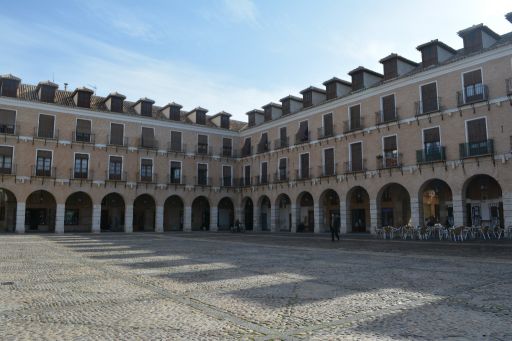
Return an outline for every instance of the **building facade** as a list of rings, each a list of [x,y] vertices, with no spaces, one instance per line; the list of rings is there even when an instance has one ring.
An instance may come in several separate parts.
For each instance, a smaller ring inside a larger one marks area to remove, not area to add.
[[[210,117],[201,106],[188,112],[174,102],[159,108],[147,97],[131,103],[118,92],[101,98],[85,87],[67,92],[49,81],[30,86],[11,74],[0,78],[0,230],[20,232],[62,232],[228,230],[237,218],[253,231],[327,232],[334,217],[340,216],[342,232],[374,232],[376,226],[412,224],[416,226],[431,221],[452,225],[512,225],[512,33],[499,35],[483,24],[459,31],[464,47],[458,51],[436,39],[418,47],[422,62],[415,62],[393,53],[382,59],[383,74],[359,66],[350,72],[351,82],[334,77],[324,83],[325,88],[309,87],[301,92],[301,97],[291,95],[247,113],[248,123],[235,121],[224,111]]]

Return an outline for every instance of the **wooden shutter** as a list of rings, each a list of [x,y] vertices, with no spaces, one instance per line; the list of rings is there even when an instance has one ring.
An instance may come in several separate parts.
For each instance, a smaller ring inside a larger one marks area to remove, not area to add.
[[[302,154],[300,155],[301,169],[301,174],[304,176],[308,176],[309,174],[309,154]]]
[[[174,151],[181,151],[182,137],[182,133],[177,131],[171,131],[171,149]]]
[[[327,100],[336,98],[337,96],[337,86],[335,82],[334,82],[327,84],[326,89]]]
[[[425,106],[425,102],[432,101],[436,99],[437,99],[437,90],[436,83],[432,83],[421,86],[421,90],[422,100]]]
[[[283,169],[286,170],[286,166],[287,160],[286,158],[283,158],[279,159],[279,169]]]
[[[362,72],[355,74],[352,75],[352,88],[354,91],[357,90],[362,89],[364,86],[364,76]]]
[[[351,166],[352,164],[351,170],[354,171],[362,170],[363,166],[362,157],[362,143],[355,143],[350,145]]]
[[[87,134],[91,134],[91,121],[87,120],[77,119],[76,126],[76,132],[79,133]]]
[[[272,116],[271,113],[272,115],[272,108],[269,106],[264,109],[264,120],[267,121],[271,120]]]
[[[152,162],[153,163],[151,159],[141,159],[141,165],[144,166],[148,167],[152,166]]]
[[[437,46],[433,45],[431,45],[423,48],[421,52],[422,54],[422,66],[424,67],[428,67],[428,66],[437,64]]]
[[[121,98],[117,97],[115,97],[114,96],[110,98],[110,107],[112,112],[116,112],[121,113],[123,112],[123,101],[125,101]]]
[[[118,156],[110,156],[110,163],[117,164],[122,164],[122,157]]]
[[[226,149],[230,149],[232,146],[232,140],[229,138],[223,138],[223,148]]]
[[[40,137],[53,138],[54,136],[54,123],[55,117],[53,116],[41,114],[39,117],[38,136]]]
[[[281,142],[286,142],[287,136],[287,128],[285,127],[281,127],[280,130],[280,138]]]
[[[268,146],[268,133],[262,133],[260,143],[260,145],[265,146],[265,147]]]
[[[4,125],[13,126],[15,125],[16,117],[16,112],[12,110],[0,109],[0,125]]]
[[[111,123],[111,129],[110,144],[117,145],[124,145],[124,126],[121,124]]]
[[[230,128],[230,118],[228,116],[222,115],[220,118],[221,124],[221,128],[228,129]]]
[[[151,147],[153,146],[154,138],[154,128],[142,127],[141,136],[142,134],[142,145],[146,147]]]
[[[360,124],[360,105],[358,105],[350,107],[350,128],[352,129],[359,128]]]
[[[384,71],[384,80],[387,80],[398,77],[397,66],[397,62],[396,58],[392,58],[394,59],[387,60],[383,65]]]
[[[208,137],[205,135],[198,135],[198,144],[201,145],[207,145],[208,143]]]
[[[299,131],[298,133],[300,138],[307,138],[308,136],[308,121],[301,121],[299,125]]]
[[[231,177],[231,167],[227,166],[223,166],[223,178],[226,179]]]
[[[262,182],[266,182],[268,177],[268,163],[266,162],[262,162],[261,167],[261,178]]]
[[[144,116],[151,117],[152,115],[152,104],[151,102],[147,102],[143,101],[142,103],[141,101],[141,115]]]
[[[325,136],[329,136],[333,135],[333,117],[332,113],[329,113],[325,115],[324,114],[323,119],[324,134]]]
[[[463,76],[464,80],[464,86],[466,87],[471,85],[480,84],[482,83],[482,79],[481,70],[476,70],[464,74]]]
[[[468,142],[473,143],[478,142],[482,142],[487,140],[486,122],[485,118],[475,120],[467,121],[467,132]]]
[[[12,159],[13,151],[13,147],[5,146],[0,146],[0,155],[3,156],[10,156]]]
[[[440,134],[439,129],[437,126],[436,128],[432,128],[426,129],[423,131],[424,137],[424,143],[435,143],[440,141]]]
[[[50,151],[42,150],[38,150],[37,153],[37,158],[50,158],[51,160],[52,156],[52,152]]]
[[[384,138],[384,151],[393,151],[397,149],[396,136],[390,136]]]
[[[202,111],[197,111],[196,114],[196,123],[198,124],[205,125],[206,123],[206,113]]]
[[[382,98],[382,103],[383,115],[384,121],[387,121],[395,119],[395,99],[394,95],[389,95]]]
[[[171,106],[170,109],[170,119],[176,121],[180,121],[180,117],[181,111],[179,107],[177,106]]]
[[[325,149],[324,152],[324,172],[325,170],[326,175],[330,175],[334,174],[334,148],[329,148],[331,149]]]

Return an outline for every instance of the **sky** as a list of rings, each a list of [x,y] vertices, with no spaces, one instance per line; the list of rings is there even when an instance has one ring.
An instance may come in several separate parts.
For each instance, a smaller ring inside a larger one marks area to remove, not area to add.
[[[63,89],[66,82],[69,90],[86,85],[102,97],[116,90],[134,101],[142,97],[149,97],[162,106],[172,101],[182,104],[187,111],[201,105],[213,114],[224,110],[232,114],[233,118],[246,121],[246,112],[282,98],[290,94],[300,96],[299,92],[311,85],[321,87],[324,81],[335,76],[349,81],[348,72],[361,65],[382,73],[382,65],[377,61],[393,52],[418,62],[421,58],[416,46],[436,38],[457,49],[463,46],[457,31],[483,22],[500,35],[512,31],[512,25],[503,16],[512,10],[512,2],[508,0],[393,1],[293,0],[214,0],[164,1],[141,0],[24,1],[4,1],[0,14],[0,42],[3,51],[0,55],[0,74],[11,73],[21,78],[24,83],[36,84],[40,81],[53,80]]]

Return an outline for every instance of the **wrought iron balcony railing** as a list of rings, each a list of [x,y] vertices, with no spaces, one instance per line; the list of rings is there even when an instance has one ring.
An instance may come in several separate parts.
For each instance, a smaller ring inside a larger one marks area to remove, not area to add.
[[[480,142],[475,142],[461,143],[459,146],[460,155],[461,159],[465,158],[492,155],[494,154],[494,142],[491,138]]]
[[[441,109],[441,98],[439,97],[433,97],[435,98],[428,99],[424,99],[420,101],[415,102],[416,112],[416,116],[419,116],[428,114],[440,111]]]
[[[457,104],[459,107],[462,106],[476,103],[489,100],[489,93],[487,85],[480,83],[476,84],[465,86],[463,90],[457,92]]]
[[[424,149],[418,150],[416,152],[416,156],[417,162],[418,164],[445,161],[446,159],[445,150],[445,146],[440,146],[442,147]]]

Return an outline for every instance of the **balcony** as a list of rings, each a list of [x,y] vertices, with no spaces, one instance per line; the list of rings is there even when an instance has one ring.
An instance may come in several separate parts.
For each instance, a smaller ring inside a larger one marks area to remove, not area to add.
[[[304,168],[306,169],[296,170],[296,180],[306,180],[311,179],[311,168]]]
[[[441,98],[439,97],[434,97],[436,98],[427,99],[420,101],[415,102],[416,112],[415,116],[419,116],[426,115],[432,113],[437,112],[441,110]]]
[[[3,178],[4,175],[16,175],[16,165],[10,164],[4,164],[3,167],[0,167],[0,174]]]
[[[278,172],[274,173],[274,183],[288,182],[289,180],[289,174],[286,170],[282,169],[284,170],[279,170]]]
[[[399,154],[395,156],[383,156],[385,157],[379,156],[377,158],[377,168],[380,169],[385,169],[398,168],[402,166],[402,154]]]
[[[211,179],[210,177],[202,176],[197,177],[197,175],[194,179],[194,184],[197,186],[204,186],[202,187],[211,186],[212,184]]]
[[[304,143],[308,143],[310,140],[310,132],[306,132],[304,133],[297,133],[295,136],[295,145],[303,144]]]
[[[221,147],[220,154],[222,157],[231,158],[235,158],[237,157],[237,153],[234,151],[232,147],[223,147],[225,146]]]
[[[77,169],[71,168],[69,170],[69,178],[73,180],[93,180],[93,171],[91,170],[85,171]]]
[[[258,187],[260,185],[265,185],[269,184],[269,178],[268,174],[263,174],[259,176],[256,176],[255,179],[255,183]]]
[[[186,176],[184,175],[182,175],[179,177],[174,174],[170,173],[167,178],[168,180],[168,185],[185,185],[186,183]]]
[[[228,177],[220,177],[220,182],[222,185],[222,187],[234,187],[234,185],[233,178],[230,176],[226,176]]]
[[[72,134],[72,142],[75,143],[79,143],[86,144],[84,143],[90,144],[94,144],[95,142],[95,134],[80,132],[73,131]]]
[[[266,142],[268,143],[259,143],[257,146],[257,153],[259,154],[264,153],[270,151],[270,143]]]
[[[462,143],[459,145],[460,157],[461,159],[473,157],[485,156],[494,154],[494,143],[492,139],[488,139],[490,140],[486,140],[479,142],[474,142]]]
[[[322,139],[329,138],[335,136],[336,132],[336,125],[331,125],[333,126],[322,127],[318,128],[318,139]]]
[[[148,149],[153,150],[158,149],[158,142],[156,139],[152,138],[141,138],[139,139],[138,148],[143,149]]]
[[[487,85],[479,83],[480,84],[475,84],[466,86],[462,91],[457,91],[457,102],[458,108],[465,105],[469,105],[484,101],[488,101],[489,97],[488,89]]]
[[[344,126],[343,133],[348,133],[364,129],[364,118],[360,116],[359,120],[347,120],[343,122]]]
[[[137,182],[140,183],[144,183],[148,184],[153,183],[157,183],[157,179],[158,177],[156,173],[150,174],[137,172]]]
[[[364,172],[367,170],[366,165],[366,161],[364,158],[363,160],[357,161],[351,161],[345,162],[345,173],[351,173]]]
[[[418,150],[416,151],[416,155],[417,163],[420,164],[426,163],[441,162],[446,160],[445,151],[445,147],[441,146],[442,147],[438,147]]]
[[[31,176],[33,177],[52,178],[56,179],[56,167],[37,167],[33,165],[32,167],[31,165]]]
[[[283,137],[279,139],[277,139],[275,140],[274,145],[275,146],[274,149],[276,150],[289,147],[289,137]]]
[[[375,113],[376,125],[380,125],[388,123],[399,121],[398,108],[393,109],[395,110],[385,111],[382,110]]]
[[[323,165],[318,166],[318,173],[320,177],[325,177],[336,176],[338,173],[338,163],[336,163],[330,166],[326,165],[321,166]]]
[[[119,147],[127,148],[129,144],[129,142],[128,137],[118,138],[111,135],[107,135],[107,144],[108,146]]]
[[[127,180],[127,172],[114,172],[106,171],[106,181],[119,182],[126,182]]]
[[[242,157],[246,157],[252,155],[252,146],[248,146],[250,147],[243,147],[241,151],[241,155]]]
[[[252,182],[250,177],[244,177],[240,179],[240,186],[243,187],[247,187],[252,185]]]
[[[196,149],[196,153],[197,155],[210,156],[212,155],[212,147],[204,144],[198,144]]]
[[[17,135],[19,128],[17,125],[4,124],[0,124],[0,134],[5,135]]]
[[[53,130],[51,129],[49,130],[34,128],[33,137],[38,139],[49,140],[59,140],[59,129]]]
[[[168,142],[167,152],[180,153],[186,153],[187,147],[186,149],[186,144],[182,144],[178,145],[177,144],[173,144],[170,142]]]

